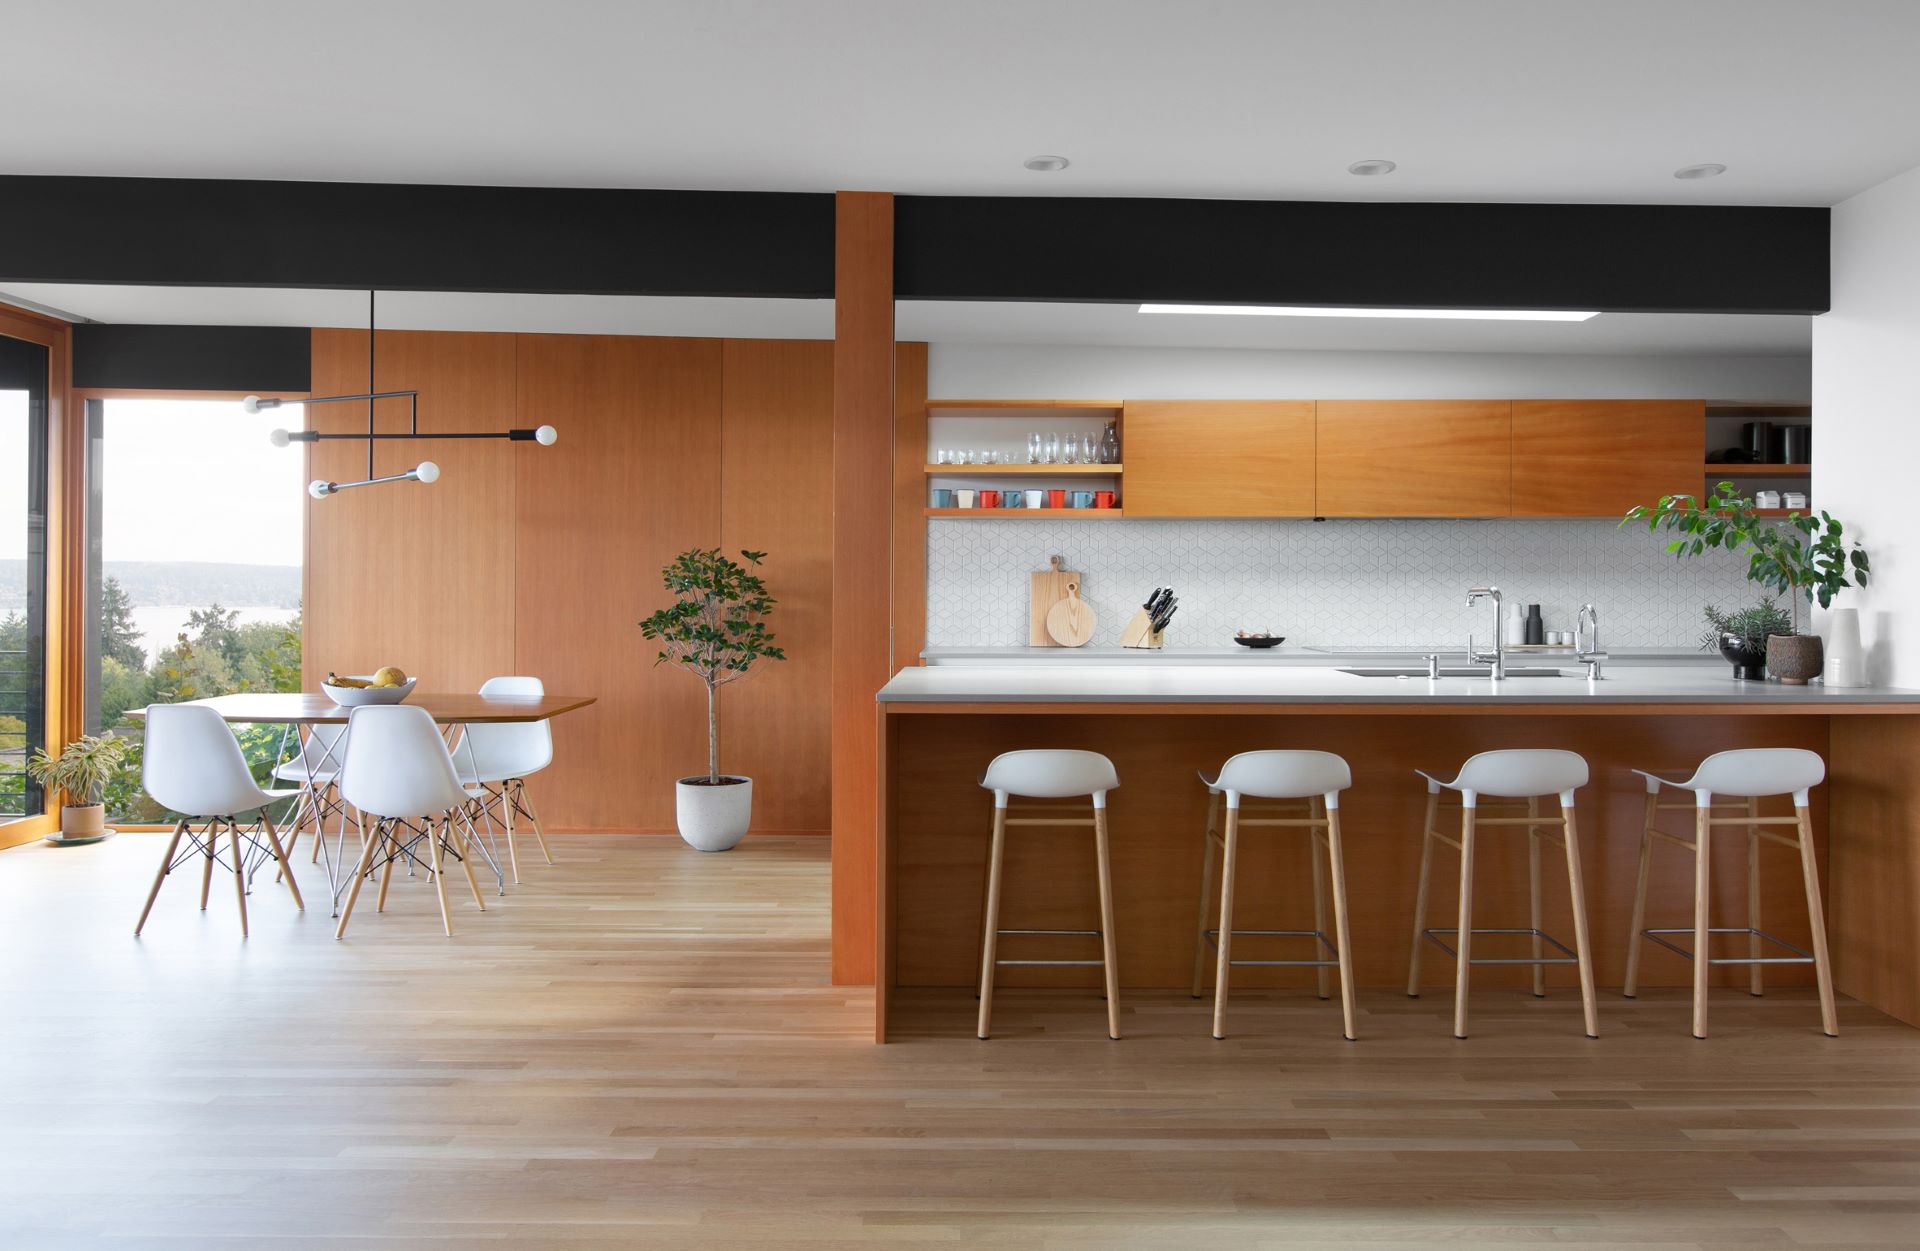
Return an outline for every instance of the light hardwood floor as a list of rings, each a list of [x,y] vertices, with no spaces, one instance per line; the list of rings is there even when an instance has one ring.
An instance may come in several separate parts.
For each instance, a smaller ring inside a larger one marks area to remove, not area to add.
[[[125,835],[93,850],[0,852],[0,1141],[0,1248],[68,1248],[752,1248],[946,1244],[996,1248],[1514,1246],[1681,1248],[1915,1245],[1920,1222],[1920,1032],[1843,1002],[1839,1040],[1821,1038],[1809,993],[1715,992],[1714,1038],[1691,1040],[1683,990],[1632,1003],[1603,993],[1600,1041],[1583,1039],[1572,994],[1477,993],[1474,1039],[1449,1037],[1449,997],[1362,992],[1359,1043],[1340,1041],[1337,1007],[1291,991],[1236,994],[1226,1042],[1209,1039],[1207,1006],[1174,994],[1128,996],[1122,1043],[1106,1040],[1101,1001],[1085,993],[1003,991],[990,1044],[973,1040],[971,995],[910,996],[898,1044],[871,1046],[871,993],[827,985],[827,841],[755,837],[733,854],[701,857],[668,838],[566,836],[513,894],[456,912],[457,938],[442,938],[431,888],[398,878],[384,916],[367,910],[336,945],[323,905],[301,915],[261,877],[251,901],[252,939],[240,942],[230,892],[197,911],[197,876],[170,882],[141,941],[130,932],[161,841]]]

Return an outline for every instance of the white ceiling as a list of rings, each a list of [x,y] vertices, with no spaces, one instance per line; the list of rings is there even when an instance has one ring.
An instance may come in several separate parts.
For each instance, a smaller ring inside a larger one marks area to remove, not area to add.
[[[1920,4],[1907,0],[711,0],[338,0],[323,5],[224,0],[104,0],[59,4],[6,0],[1,6],[0,172],[631,187],[1412,200],[1484,200],[1828,205],[1920,162]],[[1362,158],[1391,158],[1401,169],[1386,178],[1352,178],[1344,168]],[[1064,153],[1074,164],[1058,175],[1028,173],[1020,162],[1036,153]],[[1671,171],[1701,161],[1730,166],[1719,179],[1678,182]]]
[[[1810,318],[1792,316],[1604,314],[1585,322],[1493,322],[1141,315],[1134,305],[902,301],[896,305],[896,331],[901,339],[933,342],[1371,351],[1669,355],[1805,355],[1810,349]],[[378,323],[384,328],[407,329],[825,339],[834,336],[831,300],[683,298],[399,291],[379,294]],[[0,298],[90,320],[122,323],[357,327],[367,324],[367,295],[356,291],[3,283]]]

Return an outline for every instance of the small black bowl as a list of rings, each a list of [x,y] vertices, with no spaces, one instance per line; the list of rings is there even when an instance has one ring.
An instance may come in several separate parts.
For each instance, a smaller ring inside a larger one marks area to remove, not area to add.
[[[1285,641],[1284,636],[1248,637],[1236,636],[1234,641],[1243,646],[1258,649],[1265,649],[1277,646]]]
[[[1759,681],[1766,679],[1766,644],[1764,639],[1751,643],[1743,634],[1724,632],[1719,637],[1719,651],[1734,666],[1734,678]]]

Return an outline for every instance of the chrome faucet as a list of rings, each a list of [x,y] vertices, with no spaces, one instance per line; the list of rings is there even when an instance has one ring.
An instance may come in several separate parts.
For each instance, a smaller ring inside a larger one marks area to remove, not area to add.
[[[1470,607],[1484,598],[1492,600],[1493,650],[1483,655],[1475,646],[1473,636],[1469,635],[1468,656],[1470,663],[1486,663],[1490,665],[1489,677],[1497,682],[1505,677],[1504,646],[1501,633],[1502,623],[1502,594],[1497,587],[1488,586],[1470,589],[1467,593],[1466,602]]]
[[[1602,662],[1609,659],[1608,653],[1600,649],[1597,610],[1591,602],[1581,606],[1576,617],[1575,646],[1577,661],[1587,664],[1587,677],[1591,680],[1603,679]]]

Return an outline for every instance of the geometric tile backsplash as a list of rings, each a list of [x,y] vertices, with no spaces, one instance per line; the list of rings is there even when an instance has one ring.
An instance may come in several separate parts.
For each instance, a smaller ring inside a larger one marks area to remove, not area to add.
[[[1133,611],[1156,585],[1172,585],[1180,602],[1165,643],[1169,649],[1230,647],[1234,631],[1265,629],[1299,643],[1400,648],[1463,648],[1471,631],[1484,644],[1491,610],[1464,605],[1469,586],[1500,586],[1507,604],[1540,602],[1548,630],[1572,630],[1578,606],[1592,601],[1599,612],[1601,642],[1608,647],[1694,648],[1703,629],[1702,606],[1743,607],[1761,596],[1745,577],[1746,559],[1719,551],[1677,562],[1643,526],[1620,529],[1613,520],[1183,520],[1066,521],[997,519],[928,521],[928,646],[1023,646],[1028,642],[1028,572],[1044,569],[1051,554],[1083,575],[1083,594],[1097,614],[1096,644],[1115,644]]]

